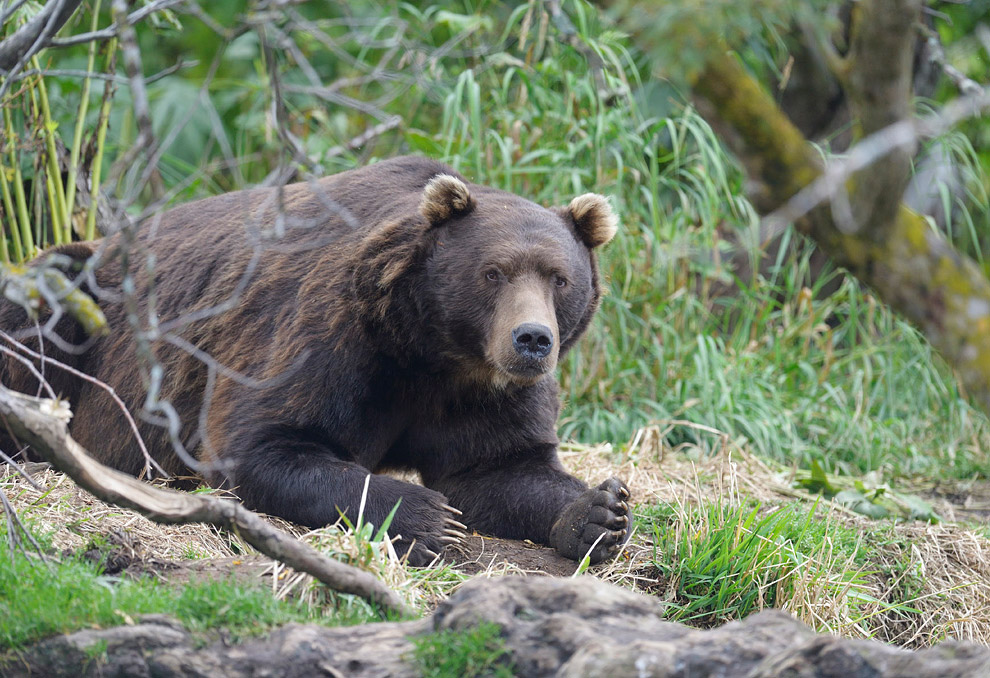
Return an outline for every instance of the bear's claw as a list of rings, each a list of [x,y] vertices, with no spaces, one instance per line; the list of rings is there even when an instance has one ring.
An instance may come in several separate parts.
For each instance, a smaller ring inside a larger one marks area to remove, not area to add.
[[[551,530],[550,543],[561,555],[579,561],[587,555],[592,565],[616,554],[630,537],[631,513],[626,500],[631,496],[624,484],[616,478],[610,478],[595,488],[585,491],[564,508]]]

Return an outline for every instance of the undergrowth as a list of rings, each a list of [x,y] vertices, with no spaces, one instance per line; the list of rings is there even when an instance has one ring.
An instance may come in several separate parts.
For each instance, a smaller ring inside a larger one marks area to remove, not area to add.
[[[854,589],[863,577],[858,569],[864,562],[856,533],[816,520],[814,508],[789,506],[766,511],[759,506],[730,506],[716,502],[696,508],[668,505],[645,508],[640,521],[652,537],[654,552],[653,562],[668,605],[666,615],[671,619],[709,627],[744,617],[760,609],[800,604],[795,595],[797,588],[832,595],[843,589]]]
[[[207,580],[178,587],[167,586],[150,579],[131,579],[104,575],[91,562],[72,558],[42,562],[17,552],[12,557],[0,559],[0,648],[14,649],[51,636],[86,628],[116,626],[133,622],[142,615],[156,613],[168,614],[182,622],[190,631],[201,632],[225,628],[233,640],[256,634],[289,622],[333,623],[337,620],[323,618],[302,604],[275,600],[269,591],[222,580]]]
[[[72,554],[54,555],[45,538],[37,539],[46,556],[43,560],[37,553],[9,546],[7,533],[0,531],[0,547],[6,552],[0,559],[0,651],[19,648],[48,637],[85,628],[118,626],[133,623],[146,614],[166,614],[180,621],[190,632],[203,634],[223,629],[228,639],[234,642],[291,622],[308,622],[334,626],[380,621],[381,617],[368,605],[347,605],[350,596],[338,596],[332,600],[302,596],[276,597],[259,583],[252,586],[230,578],[204,579],[182,584],[163,583],[148,576],[105,575],[101,565],[83,556]]]

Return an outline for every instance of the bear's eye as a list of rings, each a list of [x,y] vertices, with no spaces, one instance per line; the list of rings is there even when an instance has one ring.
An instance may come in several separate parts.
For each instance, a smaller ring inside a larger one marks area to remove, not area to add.
[[[560,276],[555,276],[555,283],[556,287],[561,288],[566,287],[567,283],[566,279]]]
[[[498,271],[494,269],[491,269],[486,272],[485,276],[487,280],[495,282],[499,279],[499,275]]]

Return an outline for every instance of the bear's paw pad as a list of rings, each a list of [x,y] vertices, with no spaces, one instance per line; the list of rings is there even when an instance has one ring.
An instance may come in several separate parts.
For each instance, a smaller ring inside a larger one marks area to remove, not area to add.
[[[630,494],[623,482],[616,478],[610,478],[595,488],[585,491],[564,508],[551,531],[550,543],[561,555],[579,561],[587,555],[592,565],[614,556],[628,540],[631,533],[632,515],[628,501]]]

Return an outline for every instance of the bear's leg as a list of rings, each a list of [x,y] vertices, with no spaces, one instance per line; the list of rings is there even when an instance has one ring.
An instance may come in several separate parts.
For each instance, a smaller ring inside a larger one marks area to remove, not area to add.
[[[629,537],[632,517],[628,502],[629,492],[620,480],[612,478],[589,490],[581,481],[566,473],[556,461],[537,461],[531,459],[513,466],[454,475],[428,481],[427,485],[445,494],[453,505],[464,512],[462,519],[471,528],[504,538],[525,539],[551,545],[566,557],[578,560],[588,555],[592,563],[597,563],[614,554]]]
[[[380,527],[397,503],[398,508],[388,530],[389,536],[400,536],[393,544],[400,556],[408,553],[410,565],[428,565],[446,544],[458,540],[453,536],[462,528],[444,496],[436,491],[371,472],[358,464],[342,460],[322,445],[294,440],[282,440],[241,452],[233,462],[233,468],[226,470],[227,482],[248,507],[313,528],[335,523],[343,513],[352,524],[357,522],[366,480],[370,476],[362,516],[363,521]]]

